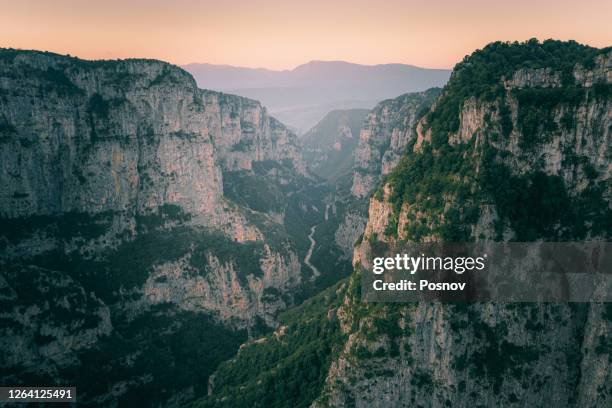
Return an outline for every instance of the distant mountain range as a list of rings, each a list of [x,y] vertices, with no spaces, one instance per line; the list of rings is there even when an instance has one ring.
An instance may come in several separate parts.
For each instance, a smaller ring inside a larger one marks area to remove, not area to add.
[[[266,106],[271,114],[301,134],[310,129],[329,112],[336,109],[372,108],[381,100],[396,97],[404,93],[422,91],[432,87],[441,87],[447,82],[451,71],[443,69],[429,69],[403,64],[362,65],[339,61],[311,61],[292,70],[277,71],[259,68],[258,69],[219,65],[193,63],[182,67],[192,74],[201,88],[223,91],[259,100]]]

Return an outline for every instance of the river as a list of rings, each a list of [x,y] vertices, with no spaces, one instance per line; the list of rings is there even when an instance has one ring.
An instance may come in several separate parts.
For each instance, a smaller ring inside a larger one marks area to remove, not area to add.
[[[317,225],[315,225],[311,227],[309,236],[308,237],[310,241],[310,246],[308,251],[304,259],[304,263],[309,267],[310,267],[313,272],[313,276],[312,278],[313,280],[321,274],[317,267],[315,266],[310,262],[313,251],[315,247],[316,243],[315,239],[313,237],[317,227]]]

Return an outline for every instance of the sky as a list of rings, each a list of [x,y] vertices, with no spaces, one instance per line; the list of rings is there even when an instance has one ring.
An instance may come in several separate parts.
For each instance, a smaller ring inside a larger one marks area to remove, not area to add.
[[[509,0],[496,2],[492,0],[351,0],[309,0],[305,1],[279,0],[220,0],[216,1],[174,0],[117,0],[95,1],[61,0],[0,0],[0,47],[46,50],[88,59],[143,58],[156,58],[180,65],[195,62],[276,69],[291,69],[300,64],[313,60],[342,60],[361,64],[404,63],[431,68],[451,68],[466,55],[492,41],[520,41],[535,37],[541,40],[552,38],[565,40],[570,39],[597,47],[612,46],[612,0]]]

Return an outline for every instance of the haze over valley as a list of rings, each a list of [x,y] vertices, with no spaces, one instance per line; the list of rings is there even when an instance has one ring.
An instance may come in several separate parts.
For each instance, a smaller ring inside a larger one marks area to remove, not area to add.
[[[324,117],[330,111],[340,109],[370,109],[382,100],[396,97],[405,93],[422,91],[434,87],[442,87],[448,79],[451,71],[444,69],[429,69],[403,64],[360,65],[341,61],[312,61],[290,70],[279,71],[197,63],[186,65],[182,67],[192,74],[201,88],[221,91],[251,98],[259,101],[268,109],[269,113],[287,125],[299,134],[305,133]]]

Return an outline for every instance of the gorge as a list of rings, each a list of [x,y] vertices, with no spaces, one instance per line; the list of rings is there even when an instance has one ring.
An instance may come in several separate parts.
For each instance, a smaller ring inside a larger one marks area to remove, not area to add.
[[[44,52],[0,49],[0,335],[2,384],[77,384],[83,405],[231,407],[249,406],[346,407],[509,405],[608,406],[612,398],[610,372],[612,311],[608,304],[539,304],[455,303],[367,304],[360,297],[361,261],[371,246],[397,242],[536,241],[605,240],[611,239],[612,51],[569,42],[532,40],[524,43],[493,43],[460,61],[446,85],[380,102],[371,110],[333,110],[301,140],[255,100],[198,88],[190,74],[175,66],[155,60],[88,61]]]
[[[281,316],[279,330],[242,348],[234,358],[219,365],[208,396],[195,405],[201,407],[250,406],[256,402],[271,406],[352,407],[427,406],[608,406],[612,395],[610,385],[610,330],[612,311],[609,304],[497,303],[364,303],[361,298],[361,260],[372,245],[383,245],[397,240],[454,242],[471,240],[528,241],[610,240],[611,228],[610,184],[612,55],[610,49],[594,49],[570,42],[532,40],[525,43],[493,43],[465,58],[454,70],[450,80],[430,109],[417,117],[398,164],[389,171],[370,198],[365,232],[354,248],[352,275]],[[353,193],[361,193],[364,176],[354,176]],[[362,131],[362,140],[369,135],[367,123]],[[519,202],[529,202],[529,208],[521,207]]]

